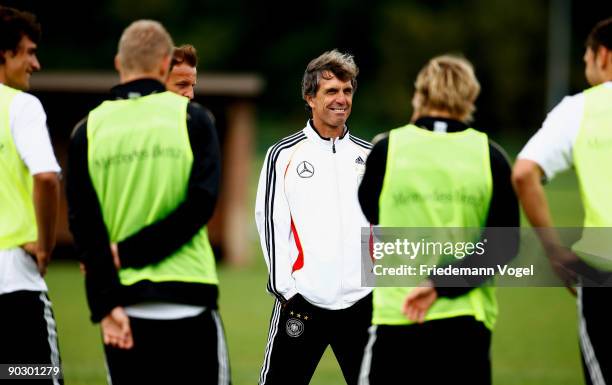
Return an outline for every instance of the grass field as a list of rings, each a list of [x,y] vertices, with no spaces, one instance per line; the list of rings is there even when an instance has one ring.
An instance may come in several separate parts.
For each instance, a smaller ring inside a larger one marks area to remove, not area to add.
[[[560,288],[499,288],[500,315],[494,335],[492,353],[495,385],[583,384],[577,340],[575,301],[565,290]],[[248,240],[256,251],[253,266],[238,270],[222,268],[220,272],[220,308],[227,333],[234,385],[252,385],[257,383],[266,341],[272,300],[265,292],[267,273],[257,246],[254,229]],[[60,345],[67,385],[106,385],[104,364],[98,328],[89,322],[82,278],[76,262],[58,260],[51,265],[47,278],[58,324]],[[581,211],[574,177],[565,174],[547,188],[557,225],[568,226],[580,224]],[[312,381],[312,385],[331,385],[344,383],[332,353],[328,349]],[[442,362],[453,357],[434,357]],[[408,361],[406,369],[413,370]]]
[[[580,384],[582,380],[577,345],[575,313],[574,303],[565,290],[554,288],[500,288],[499,292],[500,306],[500,316],[493,343],[493,355],[495,384],[547,385],[558,384]],[[233,381],[235,385],[256,384],[267,336],[267,330],[272,301],[264,291],[265,283],[265,272],[263,268],[257,267],[253,269],[238,271],[225,269],[221,273],[221,312],[225,323],[231,359]],[[59,262],[54,264],[49,273],[49,285],[58,324],[61,351],[67,385],[92,385],[105,384],[105,371],[98,328],[90,324],[83,292],[81,276],[75,263]],[[328,351],[325,358],[320,364],[312,384],[320,385],[344,383],[332,354]]]

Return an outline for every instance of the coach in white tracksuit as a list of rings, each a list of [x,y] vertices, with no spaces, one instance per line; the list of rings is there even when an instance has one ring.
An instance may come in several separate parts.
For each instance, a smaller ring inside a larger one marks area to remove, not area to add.
[[[356,384],[371,315],[371,288],[361,287],[361,228],[370,226],[362,213],[357,198],[357,192],[371,144],[349,134],[345,123],[350,114],[358,70],[351,56],[334,50],[325,53],[310,62],[305,72],[302,85],[302,94],[313,117],[302,130],[278,142],[268,150],[260,176],[256,202],[255,215],[263,252],[269,271],[268,291],[276,297],[260,380],[260,384],[308,384],[321,357],[329,344],[332,348],[348,384]]]

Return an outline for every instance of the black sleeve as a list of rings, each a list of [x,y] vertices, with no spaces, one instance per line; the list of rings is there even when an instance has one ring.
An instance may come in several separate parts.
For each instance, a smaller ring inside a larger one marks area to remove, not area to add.
[[[468,256],[461,261],[453,264],[458,267],[494,267],[498,264],[502,265],[507,263],[517,255],[519,247],[520,237],[519,233],[520,219],[519,204],[511,182],[511,165],[506,155],[501,147],[492,141],[490,141],[489,147],[493,189],[485,230],[481,236],[481,240],[487,239],[487,245],[482,255],[474,254]],[[453,298],[464,294],[485,282],[490,277],[476,276],[463,277],[451,276],[431,276],[430,278],[433,282],[439,296]]]
[[[387,136],[376,143],[372,149],[366,161],[366,170],[358,191],[358,197],[363,213],[370,223],[375,224],[379,224],[379,200],[382,189],[385,174],[389,140]]]
[[[85,281],[87,298],[91,313],[91,321],[98,322],[114,308],[120,304],[120,296],[121,287],[116,269],[113,263],[109,243],[109,238],[98,200],[89,175],[88,164],[87,122],[85,120],[78,124],[70,141],[67,173],[66,188],[69,212],[69,224],[78,252],[86,270]]]
[[[187,113],[187,125],[189,138],[194,158],[186,198],[176,209],[163,219],[144,228],[119,243],[118,248],[122,267],[139,267],[158,262],[172,254],[195,236],[210,219],[214,211],[220,184],[221,162],[219,145],[215,127],[209,115],[204,108],[194,103],[189,103]]]

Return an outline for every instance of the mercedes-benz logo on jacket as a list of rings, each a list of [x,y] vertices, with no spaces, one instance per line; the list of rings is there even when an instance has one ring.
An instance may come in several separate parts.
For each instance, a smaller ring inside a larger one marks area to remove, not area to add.
[[[298,165],[296,170],[298,175],[302,178],[309,178],[313,176],[314,172],[314,168],[312,164],[306,161],[303,161]]]

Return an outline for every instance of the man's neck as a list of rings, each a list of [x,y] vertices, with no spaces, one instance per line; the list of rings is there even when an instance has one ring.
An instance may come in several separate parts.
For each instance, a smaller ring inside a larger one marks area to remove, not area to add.
[[[412,116],[411,122],[415,122],[419,119],[423,117],[440,118],[452,119],[454,120],[463,121],[463,117],[453,114],[446,110],[436,109],[429,108],[431,109],[424,109],[419,112],[415,111]]]
[[[338,127],[334,127],[326,125],[322,122],[317,122],[314,118],[311,120],[314,129],[318,132],[321,137],[326,138],[337,138],[341,136],[344,132],[345,126]]]
[[[165,78],[161,76],[157,73],[140,73],[126,74],[119,72],[120,79],[120,83],[123,84],[128,83],[132,81],[143,79],[152,79],[157,80],[165,85]]]
[[[2,84],[9,87],[14,88],[16,88],[9,84],[7,84],[5,73],[4,74],[5,69],[4,65],[1,65],[0,68],[0,84]]]

